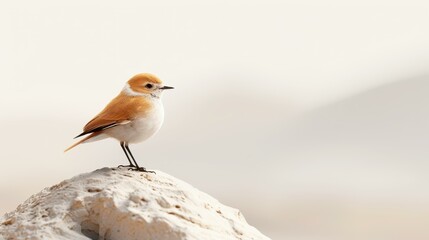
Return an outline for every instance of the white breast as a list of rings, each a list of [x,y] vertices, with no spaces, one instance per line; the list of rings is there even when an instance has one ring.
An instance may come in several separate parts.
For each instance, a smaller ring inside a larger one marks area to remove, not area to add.
[[[152,100],[153,106],[150,112],[143,118],[136,119],[127,124],[114,127],[105,131],[105,133],[111,137],[116,138],[117,140],[129,143],[136,143],[141,142],[147,139],[153,135],[159,130],[162,125],[164,118],[164,111],[162,103],[160,99],[155,98]]]

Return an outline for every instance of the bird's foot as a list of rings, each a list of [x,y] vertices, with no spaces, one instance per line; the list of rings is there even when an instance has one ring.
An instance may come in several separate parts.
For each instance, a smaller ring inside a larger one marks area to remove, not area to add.
[[[128,168],[135,168],[135,166],[133,165],[120,165],[116,168],[123,168],[121,167]]]
[[[138,171],[143,172],[156,174],[156,172],[148,170],[145,169],[147,168],[141,167],[135,167],[130,170],[134,171]]]

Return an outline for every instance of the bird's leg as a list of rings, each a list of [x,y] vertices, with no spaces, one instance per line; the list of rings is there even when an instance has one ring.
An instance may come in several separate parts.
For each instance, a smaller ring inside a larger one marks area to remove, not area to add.
[[[135,164],[136,168],[139,169],[140,169],[140,168],[132,154],[129,148],[128,144],[124,144],[124,146],[128,152],[132,159]]]
[[[149,171],[147,170],[143,167],[139,167],[131,152],[127,143],[124,144],[124,145],[131,157],[135,164],[136,168],[132,170],[140,171],[143,172],[153,173],[157,174],[153,171]]]
[[[136,167],[131,161],[125,148],[125,142],[120,142],[121,147],[123,150],[130,164],[131,165],[119,165],[118,168],[121,167]]]

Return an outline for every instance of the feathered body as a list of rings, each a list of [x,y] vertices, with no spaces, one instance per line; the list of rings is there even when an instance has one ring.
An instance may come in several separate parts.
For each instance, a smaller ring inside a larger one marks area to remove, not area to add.
[[[128,107],[128,109],[133,109],[133,111],[127,112],[119,116],[123,119],[121,124],[111,128],[106,129],[103,134],[116,139],[121,142],[138,143],[147,139],[156,133],[160,128],[164,119],[164,109],[161,101],[159,98],[155,98],[142,96],[127,96],[123,97],[121,93],[117,98],[115,98],[112,102],[116,100],[115,105],[119,106],[123,104],[123,101]],[[100,116],[93,121],[96,122],[100,118],[104,120],[110,118],[107,116]],[[91,127],[92,122],[87,124]]]
[[[164,109],[160,98],[164,89],[172,89],[172,87],[163,86],[161,81],[155,76],[151,74],[146,73],[136,75],[128,81],[122,91],[98,114],[90,121],[85,126],[82,133],[76,137],[89,135],[71,146],[64,151],[67,151],[82,143],[99,140],[110,137],[117,139],[121,143],[121,147],[128,148],[128,144],[141,142],[147,139],[156,133],[160,128],[164,119]],[[131,167],[133,165],[130,160]]]

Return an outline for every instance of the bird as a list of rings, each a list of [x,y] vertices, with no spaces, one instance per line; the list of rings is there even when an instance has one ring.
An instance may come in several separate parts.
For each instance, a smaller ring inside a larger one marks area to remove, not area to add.
[[[164,90],[173,89],[175,87],[164,86],[161,80],[153,74],[147,73],[140,73],[129,79],[121,91],[106,107],[84,126],[83,132],[76,136],[75,138],[86,136],[63,151],[66,152],[81,144],[100,140],[108,138],[113,138],[119,141],[121,147],[127,158],[129,165],[120,165],[117,167],[127,167],[131,170],[154,173],[153,171],[149,171],[145,168],[139,166],[129,148],[129,144],[139,143],[146,140],[158,132],[162,125],[164,120],[164,110],[161,97]]]

